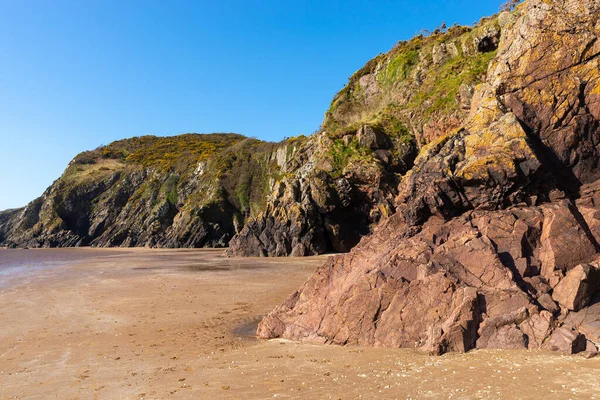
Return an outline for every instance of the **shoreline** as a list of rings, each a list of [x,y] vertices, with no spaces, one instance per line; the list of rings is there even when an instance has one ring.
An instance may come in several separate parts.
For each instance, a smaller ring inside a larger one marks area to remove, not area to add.
[[[221,258],[212,250],[191,250],[137,249],[100,257],[92,250],[89,258],[68,263],[60,268],[50,268],[9,287],[0,288],[0,388],[0,399],[13,398],[43,399],[48,397],[89,399],[114,398],[130,399],[195,398],[319,398],[484,398],[598,398],[600,394],[600,360],[530,351],[473,351],[466,354],[449,354],[439,357],[424,355],[408,349],[387,349],[301,344],[284,340],[260,340],[250,335],[256,323],[302,284],[327,257],[268,259]],[[104,255],[112,250],[100,250]]]

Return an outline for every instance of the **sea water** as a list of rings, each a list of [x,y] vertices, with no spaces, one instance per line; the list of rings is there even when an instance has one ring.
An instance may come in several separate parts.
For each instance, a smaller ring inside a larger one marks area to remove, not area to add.
[[[50,270],[76,262],[97,257],[99,253],[83,248],[72,248],[68,249],[0,249],[0,288],[16,282],[22,282],[26,279],[43,273]]]

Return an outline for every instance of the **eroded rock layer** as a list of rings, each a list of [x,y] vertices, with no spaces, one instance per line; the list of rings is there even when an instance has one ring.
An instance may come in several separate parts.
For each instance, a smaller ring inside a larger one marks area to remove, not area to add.
[[[497,56],[490,65],[486,80],[475,92],[470,114],[463,124],[422,148],[411,170],[402,178],[395,206],[397,211],[347,255],[331,257],[304,285],[259,324],[258,335],[324,343],[415,348],[435,354],[479,348],[545,348],[570,354],[582,351],[594,354],[600,341],[598,303],[600,299],[600,185],[598,165],[600,148],[599,105],[600,4],[590,0],[529,0],[512,13],[499,15],[502,33]]]

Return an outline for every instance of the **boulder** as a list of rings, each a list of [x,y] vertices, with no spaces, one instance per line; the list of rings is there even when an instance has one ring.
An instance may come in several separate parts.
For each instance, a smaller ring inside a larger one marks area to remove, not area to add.
[[[521,309],[504,314],[491,318],[486,318],[480,325],[478,332],[479,337],[476,343],[476,348],[511,349],[518,349],[527,348],[527,335],[519,328],[519,324],[523,322],[527,317],[528,313],[526,308],[522,307]]]
[[[364,125],[358,130],[356,135],[360,146],[368,148],[372,150],[383,149],[388,149],[391,147],[391,143],[389,137],[383,132],[368,125]]]
[[[575,354],[586,350],[587,344],[585,336],[576,331],[569,330],[564,328],[558,328],[541,347],[543,349],[559,352],[568,355]]]
[[[583,355],[584,357],[589,359],[590,358],[596,357],[598,354],[598,349],[594,342],[592,342],[588,340],[586,342],[586,347],[584,351],[583,350]]]
[[[594,245],[589,239],[584,229],[579,221],[577,221],[568,201],[564,200],[556,204],[551,204],[542,206],[544,216],[543,227],[540,240],[541,244],[539,256],[542,266],[541,273],[546,279],[551,280],[554,276],[555,271],[566,272],[567,268],[572,267],[580,263],[589,261],[593,259],[597,251]]]
[[[593,304],[577,312],[572,312],[568,314],[564,321],[564,326],[577,330],[586,336],[587,339],[600,344],[600,298],[596,297]]]
[[[519,325],[520,330],[527,336],[527,347],[530,349],[536,349],[541,347],[545,340],[550,334],[552,330],[554,322],[553,315],[549,312],[544,310],[537,314],[533,315]]]
[[[578,311],[589,304],[593,296],[600,288],[600,270],[595,264],[580,264],[568,271],[566,275],[556,286],[553,291],[552,297],[561,307],[571,311]]]
[[[552,296],[547,293],[544,293],[537,299],[540,305],[546,310],[553,314],[560,312],[560,308],[559,307],[554,301],[552,297]]]
[[[447,60],[450,56],[445,43],[440,43],[439,45],[435,45],[432,50],[432,55],[433,63],[437,65],[442,64],[447,61]]]

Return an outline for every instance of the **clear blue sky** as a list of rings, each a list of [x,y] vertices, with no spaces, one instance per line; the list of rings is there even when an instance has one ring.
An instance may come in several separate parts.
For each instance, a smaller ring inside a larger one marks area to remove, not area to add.
[[[236,132],[266,140],[279,140],[285,136],[310,133],[317,129],[333,95],[342,88],[349,76],[379,52],[387,52],[398,40],[410,38],[422,28],[433,29],[442,22],[468,24],[497,11],[501,1],[481,0],[434,1],[430,0],[396,1],[375,0],[315,1],[289,0],[260,1],[94,0],[77,1],[47,0],[0,0],[0,209],[23,206],[43,192],[62,172],[70,160],[78,153],[118,139],[146,134],[171,135],[188,132]]]

